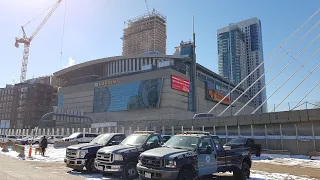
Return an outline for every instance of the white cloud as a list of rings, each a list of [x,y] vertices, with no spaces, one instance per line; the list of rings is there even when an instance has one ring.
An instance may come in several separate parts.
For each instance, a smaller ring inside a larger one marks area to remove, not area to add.
[[[67,65],[63,67],[66,68],[67,68],[71,66],[75,65],[75,60],[72,59],[72,57],[70,57]]]

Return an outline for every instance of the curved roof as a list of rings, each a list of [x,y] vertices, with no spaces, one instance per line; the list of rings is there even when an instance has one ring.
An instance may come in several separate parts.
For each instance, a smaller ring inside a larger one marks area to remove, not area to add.
[[[116,56],[104,58],[98,59],[93,60],[85,62],[71,66],[67,68],[61,69],[61,70],[54,73],[54,77],[58,77],[62,75],[79,69],[82,68],[88,67],[93,65],[102,64],[109,61],[113,61],[125,59],[140,58],[146,57],[147,58],[151,58],[155,57],[162,58],[178,58],[180,59],[185,57],[181,56],[169,55],[155,54],[140,54],[142,55],[130,56]]]

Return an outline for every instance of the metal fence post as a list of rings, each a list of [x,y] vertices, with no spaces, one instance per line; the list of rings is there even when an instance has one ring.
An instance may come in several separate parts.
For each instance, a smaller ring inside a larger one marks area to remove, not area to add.
[[[182,135],[184,132],[184,128],[185,127],[181,126],[181,131]]]
[[[283,147],[283,138],[282,129],[282,125],[280,123],[279,127],[280,125],[280,134],[281,146],[282,150],[284,150]]]
[[[314,147],[314,151],[316,151],[316,141],[314,129],[314,125],[312,123],[312,131],[313,141]]]
[[[254,140],[254,136],[253,125],[251,125],[251,136]]]
[[[194,127],[192,125],[191,130],[192,131],[194,131]]]
[[[202,132],[205,132],[204,126],[202,126]]]
[[[122,132],[124,135],[125,132],[124,127],[122,127]]]
[[[238,136],[241,136],[240,127],[240,125],[238,125]]]
[[[215,136],[216,134],[216,126],[213,126],[213,132]]]
[[[226,125],[225,127],[226,138],[226,142],[228,142],[228,129]]]
[[[268,140],[267,129],[267,125],[265,125],[265,138],[266,144],[266,148],[269,149],[268,146]]]
[[[300,153],[299,147],[299,143],[298,138],[299,140],[298,133],[297,125],[295,123],[296,137],[296,142],[297,148],[297,152]]]
[[[165,128],[166,127],[162,126],[162,135],[165,135]]]
[[[172,135],[174,135],[174,126],[172,126]]]

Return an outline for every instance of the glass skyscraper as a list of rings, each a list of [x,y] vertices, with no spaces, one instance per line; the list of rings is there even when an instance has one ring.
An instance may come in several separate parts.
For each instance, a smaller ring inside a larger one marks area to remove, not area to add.
[[[262,62],[264,58],[263,53],[262,37],[261,22],[258,18],[251,18],[237,23],[231,24],[229,26],[219,29],[217,33],[218,38],[218,61],[219,75],[237,84],[240,82]],[[262,65],[241,85],[245,89],[255,82],[264,72],[264,65]],[[258,92],[265,86],[265,77],[261,77],[249,90],[249,96],[252,97]],[[257,108],[266,98],[266,88],[252,101]],[[258,112],[267,112],[267,104],[266,102]]]

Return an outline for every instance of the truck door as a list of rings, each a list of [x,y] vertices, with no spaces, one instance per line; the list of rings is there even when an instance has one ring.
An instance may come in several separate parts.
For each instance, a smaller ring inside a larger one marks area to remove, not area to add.
[[[209,175],[217,172],[217,154],[216,149],[213,144],[211,138],[212,137],[204,137],[200,139],[198,146],[198,175],[200,176],[205,175]],[[208,152],[208,149],[210,149],[210,152]]]

